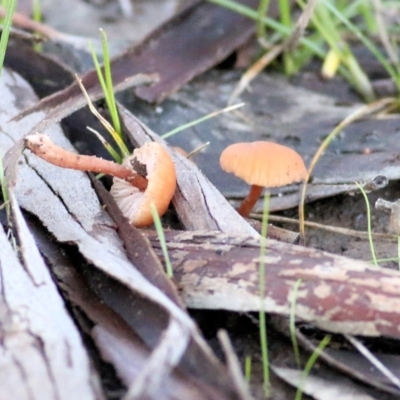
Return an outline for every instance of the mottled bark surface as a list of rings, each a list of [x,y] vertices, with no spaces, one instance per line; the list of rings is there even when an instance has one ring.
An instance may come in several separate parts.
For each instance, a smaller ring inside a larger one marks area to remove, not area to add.
[[[398,295],[400,288],[400,272],[374,267],[364,262],[353,260],[316,250],[269,240],[265,243],[266,255],[260,259],[260,242],[253,238],[228,235],[216,232],[166,232],[167,242],[175,273],[182,295],[187,306],[192,308],[223,309],[237,311],[256,311],[260,309],[259,285],[259,261],[265,262],[266,295],[264,305],[267,312],[289,315],[294,285],[301,279],[296,299],[296,317],[329,331],[370,336],[387,336],[400,338],[400,302]],[[159,248],[158,239],[154,236],[149,236],[154,248]]]

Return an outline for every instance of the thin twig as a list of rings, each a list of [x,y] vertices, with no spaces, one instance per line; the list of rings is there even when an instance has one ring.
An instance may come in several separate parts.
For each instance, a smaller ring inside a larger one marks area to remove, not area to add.
[[[310,221],[305,221],[304,223],[306,227],[314,228],[326,231],[344,235],[351,236],[363,239],[368,239],[368,232],[360,231],[355,230],[346,228],[338,227]],[[270,215],[269,220],[275,222],[286,223],[295,225],[299,225],[299,219],[284,217],[280,216]],[[384,233],[372,233],[373,238],[378,239],[396,241],[398,236]],[[258,219],[262,218],[260,214],[252,215]]]
[[[391,382],[400,389],[400,380],[373,354],[365,347],[363,343],[362,343],[354,337],[348,334],[344,334],[345,338],[378,370]]]
[[[228,335],[225,330],[219,330],[217,336],[222,347],[227,361],[228,370],[231,376],[237,390],[243,400],[253,400],[251,395],[247,384],[243,377],[243,374],[241,370],[237,356],[231,343]]]

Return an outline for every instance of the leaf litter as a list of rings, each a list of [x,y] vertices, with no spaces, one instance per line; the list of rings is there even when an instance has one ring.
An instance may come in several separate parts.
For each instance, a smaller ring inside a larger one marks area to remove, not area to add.
[[[17,143],[13,157],[9,158],[8,173],[18,183],[15,190],[18,204],[41,220],[44,225],[60,243],[73,244],[87,261],[97,268],[92,278],[85,278],[91,286],[110,308],[124,319],[150,349],[155,349],[133,382],[127,380],[131,397],[143,395],[153,396],[163,383],[156,377],[167,379],[178,364],[189,375],[199,378],[220,396],[233,395],[229,388],[230,379],[222,367],[211,355],[195,327],[180,307],[180,301],[174,289],[166,279],[147,239],[140,241],[140,246],[148,249],[143,256],[145,261],[138,274],[125,254],[122,244],[115,232],[118,210],[111,212],[114,222],[108,217],[97,200],[88,180],[78,173],[69,174],[41,163],[25,152],[17,174],[13,174],[21,148]],[[276,268],[276,282],[287,287],[283,294],[276,290],[268,291],[268,275],[266,289],[272,305],[268,311],[288,316],[289,297],[288,282],[294,282],[300,277],[306,280],[311,289],[303,294],[307,307],[301,308],[303,296],[299,299],[300,311],[296,315],[316,326],[332,331],[397,337],[395,303],[397,271],[373,270],[368,264],[334,256],[311,249],[283,245],[270,241],[272,252],[276,247],[277,255],[267,255],[267,262]],[[187,232],[182,234],[185,245],[198,245],[201,251],[192,249],[193,254],[177,251],[175,257],[177,270],[187,263],[189,271],[181,275],[178,282],[183,294],[194,288],[194,293],[183,297],[190,305],[209,300],[209,308],[221,308],[221,303],[210,294],[214,284],[222,295],[234,291],[237,303],[228,305],[236,311],[243,311],[240,301],[247,305],[252,297],[254,310],[258,310],[255,269],[259,248],[259,241],[255,232],[239,219],[213,185],[198,171],[196,166],[174,155],[179,163],[178,172],[184,172],[179,179],[180,189],[174,201],[174,205],[184,227],[189,230],[204,229],[209,231],[199,233]],[[143,124],[141,115],[137,118],[121,107],[125,123],[129,128],[128,136],[136,143],[157,139],[153,132]],[[239,281],[246,288],[241,294],[235,292],[240,287],[236,277],[230,282],[230,272],[236,273],[236,255],[233,262],[228,256],[237,246],[245,266],[240,265]],[[210,266],[198,260],[206,258],[216,234],[211,229],[217,229],[232,236],[225,236],[210,258]],[[29,130],[25,126],[10,140],[9,133],[2,135],[2,153]],[[148,315],[138,319],[135,312],[122,304],[129,297],[146,314],[156,311],[157,318]],[[213,374],[191,361],[193,354],[201,354],[211,371],[224,371],[217,380]],[[189,197],[192,175],[197,176],[199,196]],[[43,117],[47,122],[37,126],[41,129],[49,127],[53,130],[53,119],[36,114],[36,124]],[[54,121],[69,114],[74,108],[62,105],[60,113],[54,114]],[[355,294],[349,303],[334,294],[342,290]],[[66,147],[70,146],[57,128],[54,136]],[[142,256],[137,256],[133,247],[126,253],[138,263]],[[247,255],[242,253],[245,241],[254,241]],[[379,161],[373,158],[368,165],[379,171]],[[80,196],[68,186],[76,180],[76,190],[83,188]],[[184,339],[181,346],[173,346],[177,335]],[[220,263],[226,267],[227,276],[215,267]],[[112,200],[102,197],[102,201],[111,209]],[[154,271],[158,271],[158,280],[150,281]],[[396,168],[392,168],[390,178],[397,178]],[[390,157],[382,160],[390,166],[393,162]],[[145,383],[154,382],[154,393]],[[317,309],[321,299],[325,300],[322,309]],[[131,234],[125,223],[126,238]],[[151,371],[157,369],[157,377],[151,376]],[[157,240],[153,239],[153,245],[157,252]],[[372,303],[377,308],[372,310],[367,307]],[[309,268],[297,267],[305,262]],[[240,231],[252,236],[241,237]],[[169,242],[173,252],[176,244]],[[318,297],[318,301],[311,301],[313,295]],[[353,169],[347,168],[340,171],[344,173]],[[303,139],[300,145],[308,148]],[[146,270],[149,259],[152,267]],[[381,120],[376,124],[382,130]],[[26,122],[25,118],[15,124]],[[110,296],[110,287],[115,287]],[[162,341],[162,332],[167,332]],[[267,273],[274,273],[272,268]]]
[[[166,358],[159,359],[160,365],[169,366],[166,371],[175,367],[182,362],[185,369],[190,369],[192,374],[209,377],[211,387],[217,385],[218,398],[230,398],[233,394],[228,384],[229,380],[221,365],[211,354],[193,323],[184,311],[157,288],[149,283],[132,265],[126,257],[119,239],[109,218],[100,205],[88,179],[85,175],[57,168],[27,154],[27,163],[19,162],[15,191],[18,202],[23,208],[39,218],[47,229],[61,242],[75,244],[86,259],[104,272],[127,287],[127,292],[136,291],[139,299],[135,309],[128,310],[129,322],[140,325],[139,329],[146,344],[153,348],[160,346],[160,351],[165,351]],[[158,315],[168,315],[167,326],[171,325],[172,332],[181,331],[182,348],[175,347],[176,338],[161,335],[166,327],[153,318],[155,306]],[[51,135],[53,140],[61,144],[65,139],[57,125],[53,125]],[[12,131],[14,142],[26,133],[26,125],[22,132],[15,127]],[[3,134],[2,138],[8,139],[7,144],[1,146],[3,151],[12,146],[12,141]],[[204,361],[193,365],[193,351],[196,355],[195,359]],[[144,391],[151,389],[143,383],[140,389]],[[142,308],[141,318],[137,318],[137,311]],[[10,169],[15,168],[16,164],[5,166]],[[148,307],[152,308],[152,312],[144,310]],[[157,385],[154,385],[152,390],[157,390]],[[141,379],[145,379],[147,375],[143,375]]]

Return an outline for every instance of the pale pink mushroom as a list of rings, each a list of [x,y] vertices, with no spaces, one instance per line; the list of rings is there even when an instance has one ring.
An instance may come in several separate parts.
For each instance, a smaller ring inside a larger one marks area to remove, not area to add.
[[[153,223],[153,218],[151,212],[151,204],[154,204],[157,211],[160,216],[165,213],[175,192],[176,186],[176,174],[174,164],[170,156],[163,146],[155,142],[151,142],[145,144],[139,148],[134,150],[133,154],[125,159],[122,165],[134,169],[144,175],[149,182],[145,191],[141,191],[124,180],[118,178],[114,178],[114,182],[111,189],[111,193],[125,217],[127,217],[132,225],[139,227],[147,226]]]

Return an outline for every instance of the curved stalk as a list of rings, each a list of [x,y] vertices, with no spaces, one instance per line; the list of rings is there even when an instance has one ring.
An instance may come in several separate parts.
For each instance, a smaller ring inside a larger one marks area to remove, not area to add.
[[[89,172],[102,173],[116,177],[125,180],[142,191],[146,190],[148,182],[146,178],[138,174],[131,169],[117,163],[94,156],[81,155],[70,152],[54,144],[47,135],[39,134],[28,135],[25,139],[25,145],[35,154],[46,161],[56,166]]]
[[[252,185],[250,189],[249,193],[243,201],[238,210],[239,214],[244,217],[248,217],[251,211],[254,207],[262,192],[263,188],[262,186],[254,185]]]

